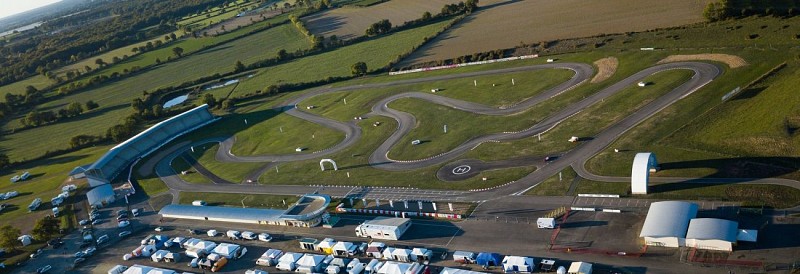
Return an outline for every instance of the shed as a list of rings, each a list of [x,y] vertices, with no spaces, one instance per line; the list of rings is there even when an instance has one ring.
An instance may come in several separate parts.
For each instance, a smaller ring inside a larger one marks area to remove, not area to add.
[[[380,242],[371,242],[373,243],[369,243],[368,248],[367,246],[366,253],[367,257],[382,258],[382,252],[386,249],[386,245],[384,243]]]
[[[319,242],[316,246],[316,250],[317,250],[324,253],[329,255],[334,253],[333,252],[333,247],[336,243],[335,239],[330,238],[326,238]]]
[[[489,266],[497,266],[501,265],[504,256],[497,253],[489,253],[481,252],[483,253],[479,253],[476,259],[477,264],[488,267]]]
[[[732,251],[734,243],[736,245],[738,230],[738,223],[733,221],[713,218],[697,218],[690,221],[686,238],[686,246],[701,249],[727,251]]]
[[[639,236],[644,238],[646,244],[654,246],[677,247],[685,246],[686,235],[690,220],[696,217],[698,209],[697,204],[680,201],[665,201],[651,203],[648,213]]]
[[[29,235],[23,235],[17,238],[20,242],[21,242],[23,246],[27,246],[31,244],[33,237]]]
[[[319,242],[321,242],[317,239],[311,238],[302,238],[299,242],[300,244],[300,248],[304,250],[316,250],[316,247]]]
[[[326,257],[324,255],[312,254],[305,254],[296,262],[297,268],[296,272],[309,273],[315,273],[319,272],[323,261]]]
[[[503,260],[503,267],[505,272],[532,272],[534,268],[534,259],[529,257],[515,256],[506,256]]]
[[[425,261],[429,261],[432,256],[432,251],[425,248],[414,248],[411,253],[411,259],[418,262]]]
[[[397,261],[404,262],[410,262],[412,261],[411,256],[411,250],[406,249],[402,248],[396,248],[392,253],[392,259]]]
[[[469,264],[475,263],[476,255],[476,253],[467,251],[455,251],[453,254],[453,260],[457,262]]]
[[[350,242],[337,242],[333,247],[333,253],[337,256],[341,256],[345,257],[350,256],[354,256],[357,252],[358,247],[352,243]]]
[[[592,272],[592,264],[583,262],[573,262],[570,266],[567,272],[567,273],[572,274],[591,274]]]

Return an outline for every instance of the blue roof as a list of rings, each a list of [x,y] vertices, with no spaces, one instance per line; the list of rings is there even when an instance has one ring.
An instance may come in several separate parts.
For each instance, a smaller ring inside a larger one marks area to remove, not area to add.
[[[159,148],[170,141],[184,134],[216,120],[216,119],[210,112],[207,105],[202,105],[165,120],[155,125],[112,148],[108,152],[95,162],[87,169],[86,174],[88,176],[106,181],[110,181],[120,173],[125,167],[132,163],[138,158],[143,157]]]
[[[497,266],[501,264],[504,256],[497,253],[486,253],[482,252],[476,257],[476,261],[478,265],[493,265]]]

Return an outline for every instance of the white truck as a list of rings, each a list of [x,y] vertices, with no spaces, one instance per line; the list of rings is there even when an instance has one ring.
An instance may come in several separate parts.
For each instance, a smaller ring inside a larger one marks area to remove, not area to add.
[[[379,217],[365,222],[359,225],[355,229],[356,237],[364,237],[372,239],[399,240],[412,224],[411,219],[401,218]]]

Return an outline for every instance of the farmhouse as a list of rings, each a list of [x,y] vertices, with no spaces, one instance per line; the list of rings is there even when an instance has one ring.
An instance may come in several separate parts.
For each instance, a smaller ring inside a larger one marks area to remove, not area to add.
[[[207,206],[177,205],[167,205],[158,212],[165,218],[192,219],[196,220],[260,224],[306,227],[312,227],[320,224],[326,208],[330,202],[330,197],[326,195],[305,195],[298,200],[293,206],[286,210],[229,207]]]
[[[670,247],[680,247],[685,245],[685,239],[690,220],[696,217],[698,209],[697,204],[679,201],[665,201],[651,203],[647,216],[640,234],[644,238],[646,245]]]

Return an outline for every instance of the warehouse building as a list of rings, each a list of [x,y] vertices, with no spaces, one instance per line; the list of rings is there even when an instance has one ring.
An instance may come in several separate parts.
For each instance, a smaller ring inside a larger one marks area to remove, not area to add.
[[[698,210],[697,204],[680,201],[664,201],[651,203],[649,210],[640,234],[640,237],[644,238],[645,244],[653,246],[674,247],[680,247],[685,245],[687,230],[689,226],[690,220],[696,217]]]
[[[301,198],[287,210],[269,209],[228,207],[208,206],[178,205],[167,205],[158,212],[165,218],[188,219],[211,221],[276,225],[306,227],[311,227],[319,225],[326,214],[325,210],[330,202],[330,197],[326,195],[306,195]]]
[[[738,227],[738,222],[721,219],[709,218],[698,218],[691,220],[688,227],[688,231],[686,235],[686,246],[701,249],[725,251],[732,251],[737,241]]]

